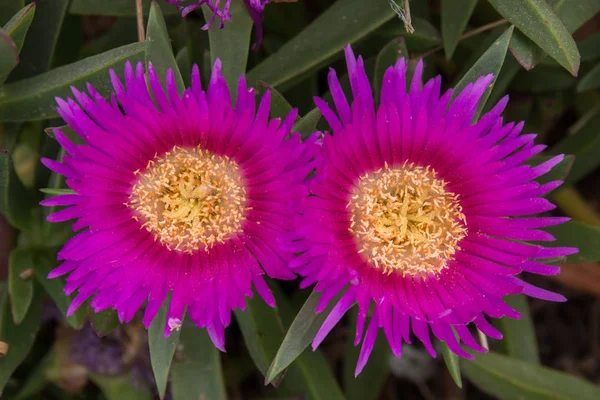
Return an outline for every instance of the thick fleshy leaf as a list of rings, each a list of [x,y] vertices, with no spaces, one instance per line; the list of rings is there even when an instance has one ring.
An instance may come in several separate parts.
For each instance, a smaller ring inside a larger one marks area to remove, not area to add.
[[[35,272],[35,277],[56,305],[65,316],[72,300],[75,296],[74,294],[70,297],[64,293],[65,278],[60,278],[48,279],[48,275],[57,265],[56,257],[54,253],[38,253],[34,256]],[[80,329],[86,321],[87,317],[86,305],[82,305],[75,313],[66,319],[70,326],[76,329]]]
[[[581,262],[591,262],[600,261],[600,246],[597,245],[600,243],[600,227],[592,226],[576,221],[569,221],[567,223],[551,227],[543,228],[557,238],[557,242],[562,246],[575,247],[579,249],[578,253],[568,256],[567,261],[572,263]]]
[[[14,324],[11,313],[9,297],[6,288],[0,288],[0,292],[2,292],[2,299],[0,303],[0,340],[4,342],[8,345],[8,350],[4,356],[0,358],[0,393],[2,392],[12,374],[15,370],[22,362],[28,354],[32,346],[38,331],[40,325],[42,309],[42,298],[36,290],[32,303],[24,320],[18,325]]]
[[[489,0],[496,10],[518,28],[524,34],[561,65],[575,76],[579,70],[579,50],[567,28],[545,0]]]
[[[462,389],[462,378],[459,361],[460,361],[460,357],[450,350],[450,349],[445,342],[442,342],[442,353],[445,364],[453,380],[458,387]]]
[[[3,29],[11,37],[15,44],[18,51],[20,51],[23,45],[26,36],[34,16],[36,8],[36,3],[31,3],[22,9],[9,20]]]
[[[342,55],[341,51],[347,44],[356,42],[396,15],[386,1],[341,0],[336,2],[318,17],[306,28],[295,37],[282,46],[278,51],[249,72],[247,79],[250,84],[260,80],[264,81],[281,90],[291,85],[297,79],[306,73],[326,63],[335,57]],[[327,35],[322,34],[327,31]]]
[[[485,105],[504,62],[513,30],[512,26],[505,31],[465,74],[454,87],[453,97],[456,97],[469,83],[474,82],[481,76],[489,74],[494,74],[494,80],[486,90],[481,98],[476,116],[477,118]]]
[[[8,76],[11,71],[18,65],[19,59],[18,50],[16,45],[8,33],[0,29],[0,84],[2,84]]]
[[[270,118],[278,118],[283,119],[292,111],[292,107],[282,94],[278,91],[266,83],[259,80],[255,85],[257,101],[266,93],[264,92],[270,91]]]
[[[474,360],[463,360],[463,370],[472,382],[476,384],[480,389],[501,399],[511,400],[515,399],[558,400],[597,400],[600,396],[600,387],[577,377],[560,372],[528,362],[495,353],[476,354]]]
[[[27,230],[31,225],[31,211],[35,204],[35,196],[24,187],[14,170],[12,158],[7,151],[0,149],[0,211],[7,219],[11,225],[22,230]]]
[[[576,183],[597,168],[600,164],[600,136],[597,129],[600,125],[600,105],[598,105],[586,113],[575,125],[571,126],[566,137],[550,149],[550,153],[555,154],[571,154],[575,156],[575,160],[572,168],[566,180],[569,183]]]
[[[133,383],[133,377],[128,375],[124,376],[111,376],[96,374],[93,373],[89,375],[90,380],[97,386],[99,387],[106,400],[120,400],[124,399],[131,400],[151,400],[153,397],[149,391],[138,387]]]
[[[95,333],[100,337],[106,336],[121,324],[120,323],[118,317],[117,311],[111,309],[107,309],[98,313],[94,312],[90,307],[88,312],[89,316],[90,323]]]
[[[36,16],[33,20],[30,27],[20,54],[21,61],[19,65],[11,75],[11,80],[20,80],[38,75],[49,70],[52,64],[59,37],[67,11],[69,0],[36,0]]]
[[[300,356],[313,340],[324,321],[342,295],[339,295],[332,299],[326,309],[317,315],[314,310],[318,304],[321,294],[317,292],[312,292],[300,310],[291,324],[283,341],[278,349],[274,358],[267,372],[265,382],[270,383],[296,359]]]
[[[104,0],[100,1],[96,0],[71,0],[71,5],[68,13],[82,15],[95,15],[116,16],[136,16],[136,6],[135,1],[127,0]],[[159,3],[160,8],[164,14],[179,14],[180,12],[176,7],[161,0]],[[145,15],[149,14],[151,4],[152,0],[142,0],[143,10]]]
[[[316,131],[318,124],[322,116],[318,108],[314,108],[304,116],[298,120],[291,130],[294,132],[300,132],[302,139],[305,139]]]
[[[182,332],[180,336],[177,354],[171,368],[171,392],[173,400],[189,400],[206,399],[223,400],[227,398],[221,365],[220,353],[215,347],[205,329],[199,329],[191,324],[181,327]]]
[[[536,337],[527,299],[525,295],[512,295],[504,298],[504,301],[510,306],[522,314],[522,319],[512,319],[504,316],[499,322],[499,325],[504,337],[501,343],[505,354],[513,358],[537,364],[541,363],[540,362]]]
[[[442,0],[441,9],[441,30],[446,58],[451,59],[458,43],[460,37],[466,27],[469,20],[474,10],[478,0]]]
[[[9,261],[8,289],[11,302],[11,306],[14,324],[19,324],[23,321],[31,304],[33,297],[33,261],[32,252],[27,249],[16,249],[10,252]]]
[[[146,33],[146,64],[152,63],[159,77],[166,77],[167,70],[172,69],[174,74],[175,80],[180,95],[185,88],[182,78],[175,59],[171,45],[169,36],[162,12],[157,3],[153,1],[151,6]]]
[[[345,395],[348,400],[375,400],[379,398],[384,385],[388,377],[390,370],[389,358],[391,354],[388,343],[384,334],[380,331],[377,336],[372,352],[366,365],[360,374],[355,378],[355,370],[357,362],[359,358],[361,346],[354,346],[354,334],[349,334],[347,339],[346,350],[344,358],[343,375],[343,383]],[[349,326],[352,327],[356,326],[357,314],[357,309],[350,312],[352,317]]]
[[[36,120],[57,117],[55,97],[68,97],[72,95],[70,87],[74,86],[81,90],[85,90],[85,83],[90,82],[98,92],[105,96],[112,92],[112,87],[108,70],[112,67],[118,75],[122,77],[124,63],[129,60],[133,63],[143,60],[145,47],[144,43],[134,43],[94,56],[28,79],[6,85],[0,89],[0,121],[13,121]]]
[[[577,91],[582,92],[595,89],[600,88],[600,63],[598,63],[589,71],[582,77],[577,86]]]
[[[252,299],[246,299],[246,311],[237,310],[234,312],[249,353],[256,366],[265,378],[270,365],[285,334],[285,327],[277,310],[268,306],[261,297],[256,294]],[[276,387],[283,376],[282,376],[273,380]],[[268,383],[273,382],[270,379]]]
[[[181,331],[178,329],[173,330],[167,338],[164,335],[171,295],[169,295],[165,300],[159,311],[152,322],[148,330],[148,337],[151,363],[159,395],[162,400],[165,396],[169,373],[174,354],[178,343]]]
[[[237,86],[239,76],[245,74],[249,50],[252,26],[253,23],[242,1],[233,1],[229,10],[233,20],[227,25],[227,29],[220,29],[218,23],[213,23],[208,31],[209,35],[211,62],[213,65],[218,57],[222,61],[222,72],[232,94],[232,99],[236,100]],[[206,20],[212,17],[212,12],[207,9],[207,6],[202,8]],[[253,85],[254,81],[248,79],[249,85]]]
[[[405,39],[402,37],[394,39],[384,46],[377,56],[375,67],[374,86],[376,101],[379,101],[380,93],[382,87],[385,71],[391,66],[395,64],[398,59],[402,57],[408,59],[409,55]]]

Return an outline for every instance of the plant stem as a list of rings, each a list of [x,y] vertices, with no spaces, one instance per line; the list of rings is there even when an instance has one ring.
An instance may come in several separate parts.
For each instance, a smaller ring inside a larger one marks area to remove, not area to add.
[[[142,0],[135,0],[136,2],[136,12],[137,22],[138,40],[141,42],[145,40],[144,22],[143,13]]]

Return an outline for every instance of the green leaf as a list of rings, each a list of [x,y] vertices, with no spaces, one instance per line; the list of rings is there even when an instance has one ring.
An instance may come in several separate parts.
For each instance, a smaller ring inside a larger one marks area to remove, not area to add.
[[[475,118],[477,118],[485,105],[504,62],[513,30],[512,26],[505,31],[465,74],[456,85],[454,85],[453,97],[456,98],[461,91],[471,82],[475,82],[478,78],[487,74],[494,74],[494,79],[484,93],[480,100]]]
[[[136,62],[143,61],[145,43],[134,43],[61,67],[29,79],[6,85],[0,89],[0,121],[14,121],[37,120],[52,118],[58,116],[56,110],[55,97],[67,97],[71,95],[70,87],[74,86],[81,90],[85,89],[85,82],[93,84],[96,90],[106,97],[113,91],[108,70],[113,68],[119,76],[123,77],[123,67],[126,61]]]
[[[489,0],[496,10],[513,24],[524,34],[572,74],[576,77],[579,69],[580,59],[578,49],[569,31],[547,2],[543,0]]]
[[[152,63],[159,78],[166,80],[166,74],[169,69],[173,70],[176,85],[180,94],[184,91],[185,87],[173,53],[168,32],[163,15],[157,3],[153,1],[151,6],[146,35],[146,64]],[[166,87],[164,80],[163,87]]]
[[[569,0],[549,0],[549,3],[567,28],[569,32],[573,33],[578,29],[586,22],[594,17],[600,10],[600,3],[596,0],[578,0],[576,4]]]
[[[270,365],[285,334],[285,328],[277,309],[272,308],[266,304],[262,298],[256,293],[252,299],[246,299],[246,311],[236,310],[234,312],[242,333],[247,348],[253,361],[262,374],[266,377]],[[271,383],[271,379],[269,381],[265,383]]]
[[[592,226],[573,220],[566,223],[544,229],[556,237],[557,241],[561,246],[576,247],[580,250],[578,253],[568,256],[567,261],[571,263],[584,262],[591,262],[600,261],[600,248],[597,243],[600,243],[600,227]]]
[[[106,400],[121,400],[125,399],[130,400],[151,400],[153,397],[149,391],[137,387],[133,383],[133,378],[131,375],[119,376],[109,376],[92,373],[88,376],[94,384],[99,387]]]
[[[380,29],[375,32],[375,36],[380,36],[387,39],[402,37],[405,39],[407,47],[413,53],[417,53],[424,52],[440,45],[442,42],[440,34],[434,25],[433,25],[427,20],[418,17],[412,19],[412,25],[415,30],[413,33],[408,33],[403,26],[398,20],[394,20],[387,23]]]
[[[68,13],[82,15],[87,15],[124,16],[136,16],[136,6],[135,1],[127,0],[71,0],[71,5]],[[164,14],[179,14],[180,12],[176,7],[160,0],[159,5]],[[142,0],[144,15],[148,15],[149,13],[152,0]]]
[[[355,369],[360,353],[360,346],[355,346],[353,331],[351,330],[348,335],[344,360],[343,374],[344,390],[347,400],[375,400],[379,398],[384,385],[389,375],[389,358],[391,355],[385,335],[381,332],[378,333],[372,352],[366,365],[360,375],[355,377]],[[349,326],[352,327],[356,326],[357,316],[357,309],[351,312],[352,317]]]
[[[34,257],[35,271],[35,275],[38,281],[57,306],[65,316],[74,295],[70,297],[65,294],[63,290],[65,283],[65,279],[61,277],[60,278],[48,279],[47,276],[56,266],[55,255],[47,253],[37,253]],[[75,313],[66,319],[70,326],[76,329],[80,329],[86,321],[87,317],[86,305],[82,305]]]
[[[27,230],[31,225],[31,211],[35,203],[35,196],[24,187],[14,170],[13,162],[11,157],[7,151],[0,149],[0,211],[7,219],[11,225],[23,230]]]
[[[462,389],[462,379],[459,361],[460,357],[450,350],[446,343],[442,341],[442,352],[444,361],[447,368],[453,380],[458,387]]]
[[[583,92],[589,90],[600,88],[600,63],[598,63],[582,77],[577,86],[577,92]]]
[[[600,165],[600,157],[597,156],[600,152],[600,135],[598,135],[598,128],[600,125],[600,104],[589,111],[575,124],[569,128],[567,136],[550,149],[550,153],[555,154],[572,154],[576,157],[570,173],[566,180],[567,183],[576,183],[593,171]]]
[[[341,55],[340,51],[349,43],[354,43],[364,37],[395,16],[394,12],[384,0],[375,2],[360,0],[338,0],[317,18],[306,28],[283,46],[279,50],[248,73],[248,81],[251,83],[262,80],[281,90],[292,85],[295,80],[325,64],[334,58]]]
[[[199,329],[194,326],[190,325],[182,327],[177,354],[171,369],[171,388],[173,400],[189,400],[206,399],[223,400],[227,398],[221,365],[220,354],[210,339],[205,329]]]
[[[508,54],[496,79],[492,90],[483,111],[487,112],[492,109],[503,96],[506,95],[507,89],[520,70],[520,66],[512,54]]]
[[[39,328],[40,324],[42,309],[42,300],[37,291],[34,296],[32,303],[24,320],[18,325],[14,324],[10,308],[9,299],[5,289],[2,298],[0,308],[0,340],[8,344],[8,352],[2,357],[0,357],[0,393],[2,392],[12,374],[15,370],[22,362],[28,354],[33,344]],[[0,288],[1,293],[5,288]]]
[[[33,20],[36,8],[36,3],[32,3],[22,9],[10,19],[3,29],[10,35],[15,44],[18,51],[20,51],[22,47],[29,28]]]
[[[168,338],[164,336],[171,296],[169,295],[165,300],[158,313],[153,320],[148,330],[148,337],[151,362],[154,375],[160,398],[163,399],[165,395],[170,368],[179,339],[181,331],[177,329],[172,330]]]
[[[266,83],[261,81],[260,81],[255,84],[257,102],[268,91],[270,91],[270,118],[278,118],[283,119],[291,112],[293,108],[280,92],[275,89]]]
[[[375,97],[376,101],[379,101],[381,88],[382,88],[384,75],[389,66],[393,66],[401,58],[409,59],[409,56],[405,39],[401,37],[394,39],[384,46],[377,56],[376,60],[374,76],[374,81]]]
[[[228,24],[227,29],[220,29],[218,23],[214,23],[208,30],[210,47],[211,64],[214,65],[217,59],[220,59],[222,63],[222,73],[227,83],[232,96],[232,100],[235,101],[237,94],[237,85],[240,75],[245,74],[249,50],[252,26],[253,23],[244,5],[241,1],[233,1],[229,10],[233,20]],[[206,7],[201,7],[207,22],[213,13]],[[254,85],[254,80],[248,79],[248,85]]]
[[[518,360],[502,355],[491,352],[486,354],[476,354],[474,360],[463,360],[463,369],[471,381],[482,390],[501,399],[533,399],[540,400],[544,399],[561,400],[597,400],[600,396],[600,387],[579,378],[525,361]]]
[[[2,84],[6,79],[11,71],[18,65],[19,61],[18,49],[17,49],[16,45],[8,34],[2,30],[0,30],[0,84]]]
[[[0,26],[4,24],[9,20],[11,16],[18,12],[19,9],[23,8],[24,4],[24,0],[3,0],[0,4]]]
[[[303,140],[305,139],[315,132],[316,132],[317,126],[322,116],[318,108],[314,108],[314,109],[307,113],[304,117],[300,118],[292,128],[292,132],[299,132]]]
[[[446,58],[450,60],[457,46],[460,37],[466,27],[469,20],[474,10],[478,0],[443,0],[441,7],[441,28]]]
[[[511,295],[504,298],[504,300],[508,305],[522,314],[522,319],[513,319],[505,317],[499,320],[499,325],[504,337],[501,343],[507,355],[513,358],[537,364],[541,363],[540,362],[536,337],[533,323],[530,312],[527,298],[523,295]]]
[[[110,333],[120,325],[120,320],[119,322],[117,311],[111,309],[107,309],[103,311],[96,313],[89,307],[89,317],[90,323],[95,333],[100,337],[106,336]]]
[[[9,261],[8,290],[11,302],[14,323],[18,325],[23,321],[31,304],[33,297],[33,283],[31,279],[33,276],[33,259],[31,251],[26,249],[15,249],[10,252]]]
[[[300,356],[313,340],[321,326],[341,296],[341,293],[331,300],[327,308],[317,315],[314,310],[318,304],[321,294],[317,292],[313,291],[300,310],[291,324],[284,339],[276,353],[266,375],[265,383],[270,383],[296,359]]]
[[[42,193],[59,196],[57,195],[72,194],[76,194],[75,190],[70,189],[56,188],[41,188],[40,190]]]
[[[33,19],[20,54],[21,61],[19,65],[11,75],[11,80],[20,80],[44,73],[49,70],[52,64],[55,51],[58,42],[59,36],[68,7],[69,0],[36,0],[36,18]]]

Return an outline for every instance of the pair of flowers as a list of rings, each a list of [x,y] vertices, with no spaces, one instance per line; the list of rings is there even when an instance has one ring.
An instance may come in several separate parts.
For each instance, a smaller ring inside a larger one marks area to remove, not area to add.
[[[45,166],[66,177],[66,184],[75,192],[42,201],[44,206],[68,206],[48,217],[51,222],[74,220],[73,229],[78,232],[57,255],[63,262],[48,277],[68,274],[65,293],[78,292],[69,309],[70,314],[89,299],[96,312],[112,307],[126,323],[147,300],[142,321],[148,326],[170,292],[171,298],[165,335],[186,315],[200,327],[205,327],[217,348],[224,351],[224,330],[231,322],[231,310],[244,307],[244,296],[252,297],[252,286],[269,306],[276,303],[262,275],[287,280],[302,276],[301,287],[314,286],[322,295],[316,312],[321,312],[336,295],[342,294],[312,343],[315,349],[354,303],[359,309],[355,343],[362,345],[356,373],[363,369],[381,327],[395,356],[400,356],[402,345],[417,337],[434,357],[430,331],[460,356],[471,357],[459,344],[484,352],[470,332],[469,323],[494,339],[502,336],[486,319],[521,316],[501,299],[508,294],[521,293],[555,302],[565,298],[533,286],[515,277],[518,273],[557,274],[560,268],[539,261],[575,253],[576,249],[528,244],[524,241],[550,241],[555,238],[539,228],[564,223],[565,217],[527,217],[555,208],[543,195],[560,185],[560,181],[541,184],[534,181],[564,159],[560,155],[534,167],[524,163],[545,148],[534,144],[535,135],[520,135],[523,124],[503,123],[501,114],[508,101],[506,97],[476,122],[472,123],[480,99],[494,78],[489,74],[468,85],[453,101],[452,89],[442,94],[440,76],[421,86],[422,62],[417,65],[411,82],[407,82],[407,62],[402,59],[386,71],[377,107],[362,61],[347,47],[345,51],[353,100],[349,102],[333,69],[328,76],[336,113],[322,99],[314,99],[334,134],[316,133],[302,143],[297,133],[289,135],[298,113],[294,110],[283,121],[269,118],[269,92],[255,105],[255,93],[240,76],[235,107],[217,60],[206,92],[202,89],[198,67],[193,68],[191,88],[179,95],[170,71],[165,92],[151,64],[146,75],[142,64],[125,67],[125,87],[111,70],[114,93],[109,103],[88,84],[88,95],[73,88],[75,100],[58,100],[60,115],[87,144],[74,144],[57,128],[54,134],[66,152],[61,163],[44,158]]]

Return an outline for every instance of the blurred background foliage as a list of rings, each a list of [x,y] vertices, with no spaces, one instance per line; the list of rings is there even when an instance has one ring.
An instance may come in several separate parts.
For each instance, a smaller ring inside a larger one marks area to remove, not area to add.
[[[0,272],[0,391],[6,399],[220,399],[596,399],[600,399],[600,155],[600,0],[419,0],[391,2],[384,0],[309,0],[274,2],[266,7],[263,44],[257,52],[248,51],[253,41],[252,22],[240,0],[232,1],[233,22],[203,32],[206,14],[199,10],[183,20],[174,6],[143,0],[144,37],[137,30],[135,0],[0,0]],[[474,361],[459,360],[439,345],[439,359],[431,359],[418,345],[404,346],[402,359],[393,359],[381,333],[366,369],[356,380],[352,374],[358,354],[348,329],[356,315],[347,316],[316,352],[306,350],[324,316],[312,314],[319,295],[297,289],[295,282],[270,282],[279,308],[274,311],[260,301],[249,300],[246,312],[235,312],[236,321],[227,331],[227,354],[217,352],[204,331],[187,324],[165,341],[159,317],[146,333],[139,320],[120,326],[115,312],[94,313],[85,307],[69,318],[63,317],[70,300],[62,291],[63,282],[45,278],[56,263],[56,251],[72,234],[68,225],[43,222],[47,213],[37,205],[43,197],[65,192],[64,181],[41,166],[40,157],[62,157],[49,127],[65,125],[56,114],[54,98],[69,96],[71,85],[83,90],[89,81],[104,95],[110,94],[109,68],[121,73],[125,60],[152,62],[160,73],[174,67],[180,88],[188,84],[192,64],[199,64],[205,84],[214,58],[222,58],[226,77],[232,86],[243,72],[258,91],[273,90],[272,117],[282,116],[294,105],[301,113],[295,129],[304,134],[327,128],[311,100],[316,94],[328,98],[326,83],[327,66],[334,66],[341,76],[345,70],[341,49],[349,42],[363,57],[377,91],[385,69],[400,57],[409,58],[411,68],[423,57],[426,79],[441,73],[447,86],[463,87],[484,72],[498,75],[482,110],[487,110],[507,92],[511,98],[504,120],[526,120],[525,131],[539,133],[538,142],[548,145],[544,158],[557,153],[569,154],[548,179],[566,179],[567,184],[549,195],[559,206],[558,213],[572,217],[572,222],[550,229],[563,245],[580,247],[580,253],[554,262],[562,264],[562,274],[554,277],[530,277],[535,284],[567,295],[569,303],[555,304],[513,296],[508,301],[524,315],[524,319],[495,321],[506,340],[490,343],[491,353],[477,355]],[[393,9],[404,11],[401,20]]]

